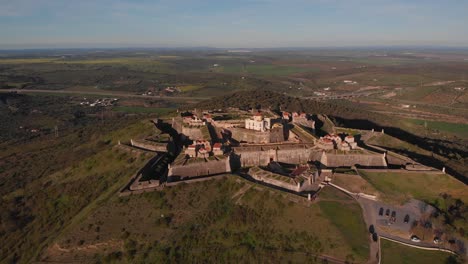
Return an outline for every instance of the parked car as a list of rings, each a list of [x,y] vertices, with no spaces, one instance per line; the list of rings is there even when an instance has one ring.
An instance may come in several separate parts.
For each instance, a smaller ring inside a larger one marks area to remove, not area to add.
[[[385,215],[388,216],[390,215],[390,209],[387,209]]]
[[[433,241],[435,245],[436,244],[440,244],[441,242],[440,238],[436,237],[435,237]]]
[[[413,235],[412,237],[411,235],[411,241],[416,242],[421,242],[421,241],[417,236]]]
[[[407,213],[406,216],[404,218],[404,223],[408,223],[410,219],[410,217]]]
[[[379,216],[382,216],[384,212],[384,209],[381,207],[379,211]]]

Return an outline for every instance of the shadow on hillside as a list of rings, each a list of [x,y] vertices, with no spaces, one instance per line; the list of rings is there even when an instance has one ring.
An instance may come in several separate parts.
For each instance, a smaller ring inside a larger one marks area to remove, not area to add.
[[[350,128],[370,130],[374,129],[377,131],[384,129],[385,133],[406,142],[408,142],[425,150],[444,156],[446,156],[450,153],[458,154],[462,157],[468,157],[468,152],[455,146],[455,143],[445,140],[429,138],[416,135],[396,127],[382,126],[368,120],[356,119],[347,119],[335,116],[331,116],[336,122]],[[442,169],[442,167],[446,167],[447,172],[466,184],[468,183],[468,178],[450,166],[435,158],[435,157],[423,155],[411,151],[384,147],[395,152],[403,154],[408,156],[420,163],[427,166],[434,167],[438,169]]]

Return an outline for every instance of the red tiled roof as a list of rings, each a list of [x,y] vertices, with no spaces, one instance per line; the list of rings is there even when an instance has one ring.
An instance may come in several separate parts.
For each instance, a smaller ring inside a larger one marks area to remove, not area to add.
[[[262,113],[261,112],[257,112],[254,116],[262,116]]]
[[[221,148],[222,146],[222,144],[220,143],[215,143],[213,146],[213,148]]]
[[[299,166],[301,167],[297,167],[293,172],[292,171],[290,175],[295,176],[297,176],[301,174],[307,170],[309,168],[306,166]]]
[[[355,138],[353,136],[349,135],[345,138]]]

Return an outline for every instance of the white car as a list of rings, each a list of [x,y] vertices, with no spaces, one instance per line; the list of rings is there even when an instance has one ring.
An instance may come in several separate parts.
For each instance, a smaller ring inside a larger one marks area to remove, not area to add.
[[[411,241],[414,242],[421,242],[421,241],[418,237],[413,235],[411,238]]]

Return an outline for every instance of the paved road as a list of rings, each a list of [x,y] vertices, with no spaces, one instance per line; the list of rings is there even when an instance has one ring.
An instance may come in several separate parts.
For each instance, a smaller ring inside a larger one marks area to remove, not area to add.
[[[175,100],[203,100],[211,98],[209,97],[180,97],[158,96],[147,96],[122,92],[108,91],[103,90],[101,91],[88,91],[66,90],[60,90],[28,89],[2,89],[0,92],[6,92],[29,93],[41,93],[64,94],[70,94],[93,95],[97,95],[111,97],[118,97],[137,98],[152,99]]]
[[[379,224],[378,223],[380,216],[378,216],[378,208],[388,206],[378,201],[376,201],[366,198],[345,190],[342,190],[342,188],[337,188],[340,190],[345,192],[352,197],[358,202],[362,209],[363,213],[363,217],[367,226],[374,225],[377,231],[378,235],[383,237],[392,239],[398,242],[405,244],[419,247],[423,249],[433,250],[438,248],[446,250],[441,246],[434,245],[433,243],[421,241],[422,242],[415,242],[411,241],[409,237],[407,238],[402,238],[388,233],[382,230],[378,229]],[[379,244],[375,242],[371,241],[370,244],[370,258],[368,263],[379,263],[379,254],[381,254]],[[399,214],[411,213],[406,207],[405,209],[399,208]],[[417,218],[416,214],[411,214],[411,219]],[[409,207],[418,207],[418,205],[414,204],[410,204]],[[407,227],[409,230],[409,223],[399,223],[403,225],[408,225]]]

